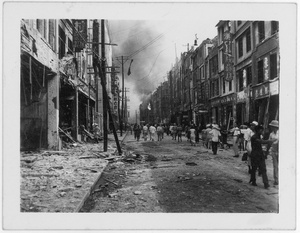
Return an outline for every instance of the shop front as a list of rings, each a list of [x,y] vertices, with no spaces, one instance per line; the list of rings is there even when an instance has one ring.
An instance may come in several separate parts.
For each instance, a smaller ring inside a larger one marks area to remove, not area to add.
[[[254,108],[254,115],[256,120],[257,118],[258,123],[264,125],[264,127],[268,127],[267,126],[270,121],[275,119],[278,120],[279,116],[279,86],[279,82],[277,79],[276,81],[265,83],[260,85],[253,88]]]
[[[216,98],[211,99],[210,103],[210,107],[211,107],[209,112],[210,114],[210,122],[208,123],[218,123],[219,125],[220,121],[220,116],[219,112],[221,107],[221,99],[220,97],[216,97]]]
[[[251,121],[249,120],[250,110],[249,91],[249,86],[242,91],[237,93],[236,104],[236,121],[238,125],[245,124],[245,123]]]
[[[220,97],[220,119],[219,123],[221,127],[227,127],[231,128],[233,124],[233,120],[235,116],[234,108],[236,101],[236,95],[237,94],[233,93],[228,95]]]

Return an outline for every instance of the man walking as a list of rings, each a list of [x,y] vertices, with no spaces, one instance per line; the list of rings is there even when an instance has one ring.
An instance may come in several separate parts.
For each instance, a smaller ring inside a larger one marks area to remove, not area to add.
[[[219,129],[218,125],[214,124],[213,123],[212,130],[210,132],[212,140],[212,150],[214,155],[218,154],[217,153],[217,149],[220,137],[221,137],[220,129]]]
[[[268,125],[272,128],[271,129],[272,132],[270,133],[269,140],[272,141],[270,152],[273,162],[273,169],[274,185],[278,185],[278,160],[279,142],[279,122],[276,120],[272,120],[270,124]]]
[[[261,173],[265,189],[266,187],[266,190],[269,186],[266,167],[265,158],[264,152],[263,152],[261,143],[262,144],[266,144],[270,142],[267,140],[263,140],[261,139],[261,135],[263,130],[263,126],[257,125],[259,126],[255,126],[255,133],[251,138],[251,144],[252,148],[251,157],[252,167],[251,174],[251,178],[249,182],[250,183],[254,186],[257,186],[256,181],[256,171],[258,168]]]

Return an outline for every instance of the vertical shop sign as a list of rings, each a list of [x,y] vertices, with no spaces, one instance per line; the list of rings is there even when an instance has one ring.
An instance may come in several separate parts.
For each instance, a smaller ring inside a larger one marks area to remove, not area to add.
[[[233,65],[232,46],[232,36],[230,32],[228,30],[224,32],[224,36],[223,41],[224,41],[223,45],[224,57],[224,77],[226,81],[231,81],[233,78]]]
[[[73,31],[73,46],[75,50],[75,52],[80,52],[85,46],[87,39],[87,20],[81,20],[73,19],[72,22],[74,26],[75,29]]]
[[[265,81],[269,79],[269,64],[268,57],[265,57],[264,60],[264,77]]]

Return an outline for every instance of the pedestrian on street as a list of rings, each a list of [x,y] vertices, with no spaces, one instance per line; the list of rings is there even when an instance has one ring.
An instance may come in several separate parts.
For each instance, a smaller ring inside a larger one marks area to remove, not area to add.
[[[270,154],[272,158],[273,162],[273,169],[274,185],[278,185],[278,163],[279,145],[279,122],[276,120],[272,120],[270,124],[269,125],[271,129],[271,134],[270,132],[269,140],[272,141],[271,147],[270,150]]]
[[[177,128],[177,135],[178,143],[179,141],[182,142],[182,126],[179,124]]]
[[[251,174],[251,168],[252,170],[251,161],[251,154],[252,150],[251,143],[251,137],[255,134],[255,130],[254,129],[256,125],[257,127],[258,123],[257,121],[252,121],[254,122],[250,123],[250,127],[245,131],[245,135],[244,135],[246,142],[246,150],[248,155],[247,158],[248,169],[248,173]]]
[[[192,128],[188,125],[186,125],[185,128],[185,134],[187,138],[187,141],[190,141],[190,128]]]
[[[221,135],[219,126],[217,124],[213,124],[212,129],[209,133],[211,135],[212,141],[212,150],[214,155],[218,154],[217,153],[217,149],[218,145]]]
[[[148,134],[149,132],[148,126],[146,123],[142,128],[143,135],[144,141],[147,141]]]
[[[136,131],[136,138],[138,142],[140,140],[141,130],[142,130],[141,126],[137,124]]]
[[[222,127],[221,125],[221,130],[220,130],[222,141],[221,148],[224,149],[226,148],[225,145],[228,146],[227,142],[227,138],[228,132],[225,125],[223,125]]]
[[[195,137],[196,136],[195,133],[196,129],[195,131],[195,127],[193,124],[190,128],[189,132],[190,136],[190,140],[191,146],[196,146]]]
[[[176,133],[177,135],[177,126],[175,122],[172,128],[172,132],[171,130],[172,134],[172,140],[176,140],[176,135],[177,137]]]
[[[211,147],[211,138],[210,131],[212,130],[212,126],[211,124],[207,124],[206,127],[206,129],[204,133],[205,143],[207,149],[210,149]]]
[[[266,187],[266,190],[269,186],[265,161],[266,157],[262,149],[262,144],[267,144],[271,142],[268,140],[262,140],[261,137],[263,131],[263,127],[261,125],[257,125],[256,127],[255,125],[255,133],[251,138],[251,148],[252,146],[251,159],[252,167],[251,174],[251,178],[249,182],[251,184],[254,186],[257,186],[256,181],[256,171],[258,168],[261,173],[265,189]]]
[[[157,131],[158,141],[161,141],[163,136],[163,128],[161,124],[157,126]]]
[[[135,123],[133,128],[134,134],[134,139],[137,139],[137,131],[138,125],[139,124]]]
[[[171,124],[170,123],[169,130],[170,136],[172,136],[172,140],[173,140],[172,129],[173,129],[173,125]]]
[[[150,137],[150,141],[154,141],[155,133],[156,133],[156,129],[153,124],[149,127]]]
[[[240,129],[238,127],[236,123],[234,123],[234,126],[232,130],[231,128],[231,132],[233,135],[233,144],[234,156],[232,157],[239,157],[238,141],[238,137],[240,133]]]
[[[240,131],[240,132],[238,136],[238,146],[240,151],[244,151],[245,147],[244,146],[244,137],[245,125],[242,125],[239,127]]]
[[[197,124],[195,127],[195,139],[196,143],[199,143],[200,137],[199,138],[200,128]]]

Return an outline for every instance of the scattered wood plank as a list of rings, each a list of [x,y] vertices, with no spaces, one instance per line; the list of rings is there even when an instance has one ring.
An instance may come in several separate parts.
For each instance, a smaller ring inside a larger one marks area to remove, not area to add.
[[[96,156],[81,156],[83,157],[79,157],[79,159],[94,159],[99,157]]]
[[[26,174],[22,174],[22,177],[32,176],[33,177],[37,177],[44,176],[53,177],[53,176],[57,177],[60,175],[56,174],[44,174],[30,173],[32,174],[28,173]]]
[[[105,178],[104,180],[115,185],[116,186],[120,186],[118,184]]]
[[[72,136],[63,130],[59,127],[58,127],[60,132],[61,132],[65,135],[74,143],[76,143],[76,142],[72,137]]]

